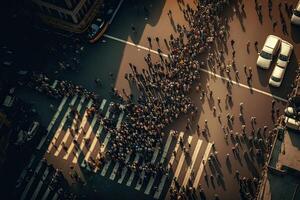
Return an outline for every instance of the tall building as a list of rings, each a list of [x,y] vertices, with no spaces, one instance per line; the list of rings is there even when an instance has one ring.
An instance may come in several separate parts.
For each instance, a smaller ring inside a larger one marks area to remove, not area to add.
[[[102,4],[103,0],[32,0],[34,7],[38,14],[44,22],[56,28],[58,28],[72,32],[79,33],[85,31],[98,12],[101,4]]]

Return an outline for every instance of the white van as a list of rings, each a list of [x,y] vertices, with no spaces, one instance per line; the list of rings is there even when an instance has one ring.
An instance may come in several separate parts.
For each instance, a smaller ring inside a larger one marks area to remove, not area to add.
[[[300,25],[300,0],[299,1],[296,7],[293,11],[293,13],[291,19],[291,23],[296,25]]]

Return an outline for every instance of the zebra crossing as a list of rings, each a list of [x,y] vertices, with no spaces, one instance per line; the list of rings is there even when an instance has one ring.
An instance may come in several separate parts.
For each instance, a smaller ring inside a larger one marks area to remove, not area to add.
[[[97,165],[92,169],[89,164],[94,163],[98,156],[105,153],[110,144],[112,134],[104,129],[103,124],[97,118],[96,114],[88,115],[90,109],[94,101],[81,96],[75,95],[76,96],[63,98],[47,129],[47,133],[42,139],[37,149],[41,149],[47,140],[49,144],[46,152],[57,159],[61,159],[78,165],[83,169],[92,172],[97,176],[98,175],[128,187],[132,187],[137,191],[142,192],[146,195],[151,195],[155,199],[161,199],[168,190],[172,183],[173,178],[183,177],[182,185],[186,187],[190,181],[196,189],[199,185],[205,165],[212,149],[213,144],[199,139],[197,135],[186,136],[184,132],[180,132],[176,137],[171,130],[164,138],[165,140],[162,147],[157,146],[153,148],[153,153],[150,163],[153,165],[160,164],[166,167],[169,171],[165,174],[155,174],[148,177],[144,171],[140,173],[136,170],[127,166],[121,166],[120,163],[112,160],[106,162],[102,165]],[[33,167],[35,158],[33,155],[27,167],[34,169],[34,174],[23,188],[20,200],[31,199],[58,199],[60,195],[49,186],[44,186],[48,178],[52,172],[47,170],[43,161],[35,162],[37,166]],[[112,113],[112,102],[103,99],[100,105],[100,110],[103,114],[105,119],[112,119],[117,129],[121,128],[122,121],[127,117],[122,109],[119,114]],[[125,163],[135,163],[146,164],[142,159],[142,155],[138,154],[126,154]],[[188,152],[184,152],[179,141],[183,139],[185,148],[190,144],[192,148],[188,148]],[[20,182],[25,179],[27,170],[20,175]],[[189,153],[191,160],[187,164],[186,153]],[[72,110],[76,111],[76,115],[71,115]],[[51,134],[55,136],[50,140],[48,138]]]

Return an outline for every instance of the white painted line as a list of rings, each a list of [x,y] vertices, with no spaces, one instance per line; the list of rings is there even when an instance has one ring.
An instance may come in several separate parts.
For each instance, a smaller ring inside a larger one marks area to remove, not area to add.
[[[93,131],[93,129],[97,121],[97,115],[95,114],[91,123],[86,134],[83,138],[81,142],[80,146],[76,153],[75,157],[73,159],[72,163],[74,164],[78,162],[78,158],[83,151],[84,148],[87,140],[90,139],[91,135],[91,134]]]
[[[208,143],[207,147],[204,154],[203,159],[201,162],[200,166],[196,174],[195,181],[194,179],[193,187],[197,189],[200,181],[201,177],[202,174],[204,169],[204,165],[206,164],[208,158],[212,147],[212,143]]]
[[[71,133],[69,128],[68,127],[67,131],[64,136],[62,141],[59,146],[57,150],[55,151],[54,156],[58,156],[61,151],[63,148],[63,144],[67,144],[66,143],[68,139],[71,134],[69,133]],[[82,105],[85,100],[85,97],[83,96],[80,101],[77,107],[77,111],[80,112]],[[74,130],[76,124],[77,118],[78,117],[75,117],[72,122],[71,128]]]
[[[135,189],[139,191],[140,190],[142,186],[144,181],[143,182],[145,175],[145,171],[142,171],[141,176],[140,174],[140,178],[142,178],[142,181],[140,181],[138,180],[137,184],[135,188]],[[154,164],[156,159],[157,159],[157,158],[159,151],[160,148],[158,147],[156,147],[154,151],[153,155],[151,159],[151,164]],[[143,166],[145,163],[144,161]]]
[[[48,147],[47,153],[51,153],[50,152],[56,142],[57,139],[61,132],[61,131],[63,128],[68,116],[69,116],[70,112],[71,112],[71,108],[70,107],[74,106],[75,103],[78,97],[78,95],[75,95],[72,100],[60,124],[53,138]]]
[[[56,121],[58,117],[61,112],[62,108],[65,104],[67,100],[67,99],[66,95],[62,100],[55,114],[52,119],[47,128],[47,133],[48,134],[44,135],[39,144],[37,147],[37,150],[40,150],[47,138]]]
[[[105,176],[108,170],[111,163],[111,160],[107,161],[109,162],[106,162],[101,172],[101,176]]]
[[[201,69],[203,68],[199,69],[204,72],[215,76],[216,77],[217,77],[230,82],[236,85],[243,87],[247,89],[250,89],[256,92],[263,94],[267,96],[273,97],[275,99],[285,102],[287,102],[287,100],[283,98],[269,93],[252,87],[250,87],[246,85],[241,83],[237,83],[236,81],[230,80],[227,78],[214,73],[205,69]],[[123,43],[148,51],[155,54],[159,54],[157,51],[153,50],[143,46],[134,44],[134,43],[121,39],[105,34],[104,33],[104,37],[117,41]],[[168,57],[168,55],[162,53],[161,55],[165,57]]]
[[[179,148],[180,144],[179,142],[181,137],[183,137],[184,133],[182,132],[181,131],[178,137],[177,141],[174,151],[176,154]],[[173,153],[169,162],[169,166],[170,164],[172,167],[174,160],[175,162],[176,155],[175,157]]]
[[[146,47],[139,45],[137,45],[131,42],[123,40],[124,39],[121,39],[105,34],[103,36],[110,39],[123,43],[136,47],[140,49],[142,49],[158,55],[160,54],[156,51]],[[161,53],[162,56],[167,57],[168,57],[167,54]]]
[[[75,141],[77,141],[79,136],[82,132],[84,130],[82,130],[85,126],[88,120],[87,117],[87,111],[91,106],[93,102],[92,98],[90,101],[89,101],[83,116],[79,129],[79,133],[76,134],[74,138]],[[72,140],[72,142],[69,148],[68,149],[67,153],[64,155],[63,159],[66,160],[67,160],[69,156],[73,150],[73,149],[75,145],[75,144]]]
[[[135,175],[135,171],[134,169],[131,173],[129,178],[126,184],[127,186],[131,186],[133,180]],[[135,157],[134,162],[137,163],[140,157],[140,154],[137,154]]]
[[[114,180],[116,176],[119,166],[119,162],[117,162],[114,167],[112,172],[110,176],[110,180]]]
[[[51,86],[53,89],[57,86],[58,82],[58,80],[55,80]]]
[[[37,175],[40,170],[41,166],[42,167],[43,162],[41,159],[36,169],[35,170],[35,171],[30,180],[27,184],[23,192],[22,193],[21,198],[19,199],[23,200],[25,199],[29,190]]]
[[[125,112],[123,110],[119,116],[117,124],[117,129],[120,129],[122,120],[124,116]]]
[[[118,5],[113,14],[109,21],[109,24],[111,24],[114,18],[119,10],[121,6],[124,1],[125,0],[121,0]]]
[[[163,153],[161,158],[160,163],[163,164],[168,152],[172,139],[172,135],[170,130],[165,146],[164,147]],[[144,193],[145,194],[149,195],[155,180],[156,176],[157,175],[153,176],[155,177],[151,176],[149,181],[146,187],[146,189]],[[152,164],[152,161],[151,162]]]
[[[29,163],[26,168],[22,170],[22,172],[19,177],[17,181],[17,183],[21,182],[22,183],[27,173],[29,168],[31,168],[32,165],[35,158],[35,155],[32,155]]]
[[[191,164],[188,168],[187,172],[186,172],[184,180],[182,185],[183,185],[185,188],[187,184],[193,168],[196,160],[200,151],[201,146],[203,141],[202,140],[198,140],[194,151],[192,157]]]
[[[100,110],[103,110],[105,105],[107,101],[106,99],[103,99],[100,106]]]
[[[156,147],[152,157],[151,162],[151,164],[154,164],[156,159],[157,159],[160,149],[160,148],[157,147],[157,149]]]
[[[163,152],[160,162],[162,165],[164,162],[166,157],[172,140],[171,130],[170,132],[167,139]]]
[[[37,187],[34,192],[33,196],[32,196],[31,200],[35,200],[37,197],[41,188],[43,185],[43,184],[49,173],[49,171],[48,167],[47,167],[40,181],[39,182],[39,183]]]
[[[48,185],[47,189],[42,198],[42,200],[46,200],[47,199],[49,195],[51,190],[50,189]]]
[[[174,174],[174,177],[178,178],[182,168],[185,158],[185,152],[181,152],[183,153],[181,155],[179,161]],[[190,144],[192,140],[192,136],[189,136],[188,139],[188,144]]]
[[[58,198],[59,197],[57,192],[56,192],[52,199],[53,200],[57,200]]]
[[[163,188],[165,183],[167,179],[167,176],[165,175],[164,174],[161,180],[157,190],[156,190],[154,195],[154,199],[159,199]]]
[[[162,191],[163,191],[164,186],[167,179],[167,175],[163,175],[163,176],[157,189],[155,192],[154,197],[155,199],[159,199],[160,196]],[[178,136],[176,145],[174,151],[176,154],[178,150],[180,145],[179,140],[180,142],[180,138],[184,136],[184,132],[180,132],[179,136]],[[175,159],[175,155],[174,157],[173,153],[169,162],[169,165],[166,167],[172,166]]]
[[[128,169],[127,169],[126,165],[125,165],[122,170],[121,176],[118,181],[119,185],[120,184],[122,183],[124,179]],[[126,158],[125,163],[126,164],[127,164],[130,158],[130,156]]]

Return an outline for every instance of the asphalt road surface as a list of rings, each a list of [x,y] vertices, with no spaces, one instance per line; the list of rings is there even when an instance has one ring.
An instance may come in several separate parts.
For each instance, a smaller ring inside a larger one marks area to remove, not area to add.
[[[188,116],[184,116],[167,127],[166,134],[170,129],[184,132],[185,143],[191,144],[188,156],[184,156],[180,147],[172,166],[173,175],[177,176],[180,184],[186,183],[186,178],[190,173],[189,165],[197,179],[197,193],[199,197],[199,183],[204,190],[207,199],[212,199],[216,193],[222,199],[239,199],[239,185],[234,174],[238,170],[241,177],[259,177],[263,166],[254,158],[245,159],[242,152],[247,151],[246,142],[240,141],[240,158],[233,155],[232,148],[235,143],[231,141],[230,136],[226,141],[223,126],[227,127],[227,114],[234,115],[234,121],[231,128],[234,134],[238,133],[240,139],[244,122],[247,135],[251,135],[252,126],[250,121],[251,117],[256,117],[255,130],[268,126],[268,131],[274,128],[275,119],[271,117],[272,99],[276,100],[275,107],[282,114],[290,88],[290,84],[295,75],[294,71],[298,67],[300,51],[300,28],[291,27],[283,4],[282,9],[288,29],[288,34],[284,34],[281,29],[278,8],[279,1],[273,2],[272,21],[268,13],[267,1],[261,1],[263,17],[261,23],[256,13],[254,1],[243,1],[245,8],[243,13],[233,11],[234,5],[223,14],[229,18],[228,26],[229,36],[224,46],[215,46],[216,51],[222,49],[225,53],[225,63],[229,63],[232,59],[232,50],[236,51],[235,58],[236,68],[239,72],[240,80],[235,80],[235,72],[231,71],[230,76],[217,72],[212,72],[212,65],[202,70],[201,75],[201,85],[208,94],[207,84],[213,92],[212,96],[206,95],[201,100],[201,94],[193,89],[192,96],[193,101],[199,107],[200,113],[193,122],[191,131],[186,131],[185,128]],[[107,101],[105,105],[105,114],[111,99],[109,93],[112,86],[120,90],[124,89],[128,93],[132,92],[124,76],[130,69],[128,63],[132,63],[137,66],[140,72],[146,65],[143,57],[150,53],[153,60],[160,60],[156,52],[159,47],[164,53],[168,55],[168,48],[162,41],[169,38],[170,34],[177,35],[167,14],[171,9],[175,24],[187,24],[176,0],[131,1],[129,0],[124,3],[105,36],[97,44],[85,46],[85,50],[80,55],[80,69],[76,72],[61,73],[51,75],[55,79],[67,79],[84,86],[99,93]],[[121,184],[116,180],[110,180],[115,166],[112,162],[105,175],[101,175],[103,168],[96,173],[87,173],[79,166],[83,158],[76,160],[76,149],[69,152],[70,156],[66,160],[61,145],[65,134],[59,134],[57,138],[47,141],[51,144],[52,140],[60,150],[53,148],[46,154],[47,161],[57,168],[61,168],[71,185],[73,181],[69,174],[70,166],[74,166],[78,174],[88,182],[84,187],[73,185],[75,189],[94,197],[106,197],[103,199],[130,199],[134,196],[140,199],[152,199],[155,195],[155,191],[152,187],[149,196],[146,192],[148,183],[144,183],[140,189],[135,189],[138,183],[136,175],[128,188],[128,181],[131,176],[128,172]],[[283,82],[280,88],[272,88],[267,84],[273,67],[268,70],[261,70],[256,67],[257,52],[253,42],[258,41],[258,50],[260,50],[266,38],[270,33],[278,36],[294,45],[294,50]],[[205,167],[202,166],[202,159],[207,160],[211,152],[217,152],[218,164],[211,167],[205,162]],[[207,136],[197,135],[196,125],[205,128],[206,119],[209,132]],[[244,70],[244,65],[252,68],[253,78],[249,86]],[[173,138],[169,147],[166,160],[172,160],[172,152],[176,147],[176,139]],[[68,99],[64,108],[53,129],[53,135],[61,120],[71,99]],[[160,197],[168,197],[168,190],[171,184],[171,180],[167,180]],[[154,42],[155,37],[160,37],[160,44],[154,43],[150,52],[147,37],[151,37]],[[94,77],[100,77],[103,83],[101,88],[96,87],[94,83]],[[100,125],[95,124],[90,138],[92,142]],[[239,120],[240,103],[243,103],[244,121]],[[227,104],[225,100],[226,94],[231,94],[233,101]],[[77,139],[80,145],[85,136],[80,133]],[[72,136],[64,138],[67,145],[71,144]],[[80,111],[83,115],[87,101],[82,101],[83,105]],[[149,16],[144,13],[144,5],[150,11]],[[138,32],[134,33],[130,29],[133,24]],[[230,40],[235,40],[234,49],[231,48]],[[231,76],[232,82],[230,88],[226,87]],[[87,122],[87,128],[93,124],[92,119]],[[153,184],[159,186],[161,180],[155,180]],[[107,135],[103,134],[100,139],[103,143]],[[76,106],[80,105],[80,96],[76,101]],[[273,30],[273,21],[279,22]],[[88,149],[83,149],[83,155],[87,155]],[[250,44],[249,53],[246,48],[249,40]],[[226,158],[226,153],[230,154],[230,162]],[[221,180],[217,180],[217,173],[221,174]],[[288,3],[295,5],[297,1],[293,0]],[[207,54],[201,58],[205,63]],[[110,116],[118,121],[119,116]],[[95,150],[100,147],[98,143],[94,146]],[[192,5],[194,1],[183,1]],[[216,103],[218,98],[222,99],[220,104]],[[212,112],[215,105],[216,113]],[[131,6],[134,1],[137,5]],[[210,179],[213,173],[214,179]],[[215,149],[211,148],[214,143]],[[208,178],[204,178],[206,173]],[[167,142],[167,133],[165,138]],[[113,74],[112,78],[109,73]]]

